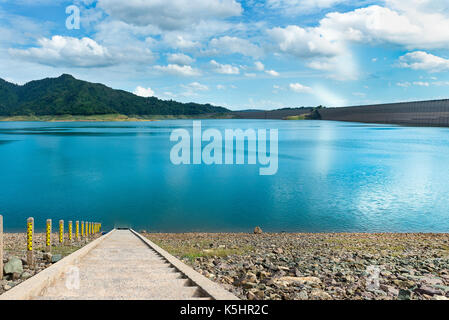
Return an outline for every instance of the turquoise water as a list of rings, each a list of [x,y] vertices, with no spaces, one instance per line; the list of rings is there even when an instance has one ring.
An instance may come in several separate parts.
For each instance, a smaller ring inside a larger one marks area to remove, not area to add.
[[[251,231],[257,224],[267,231],[325,232],[449,232],[449,128],[423,128],[317,121],[202,120],[203,129],[216,128],[222,131],[226,128],[279,129],[279,170],[275,176],[259,176],[259,165],[189,165],[174,166],[170,161],[170,150],[174,143],[169,140],[171,130],[178,128],[192,129],[192,120],[175,120],[171,121],[124,123],[56,123],[20,122],[0,123],[0,212],[4,217],[6,230],[12,231],[23,230],[28,216],[35,217],[37,229],[43,229],[45,219],[83,220],[102,221],[106,228],[119,225],[154,231],[180,232],[185,231]]]

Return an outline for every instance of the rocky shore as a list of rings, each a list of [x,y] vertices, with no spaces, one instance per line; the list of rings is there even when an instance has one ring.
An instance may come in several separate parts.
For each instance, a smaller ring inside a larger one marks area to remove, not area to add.
[[[267,299],[322,300],[340,300],[344,299],[359,300],[422,300],[426,299],[441,300],[449,300],[449,234],[266,234],[213,234],[197,233],[175,234],[157,234],[145,233],[145,236],[185,262],[210,279],[224,286],[242,299],[259,300]]]
[[[26,254],[26,233],[4,233],[4,253],[3,260],[4,264],[3,273],[4,273],[3,280],[0,280],[0,295],[5,292],[36,274],[77,250],[89,242],[97,238],[100,235],[92,236],[88,241],[72,242],[71,244],[67,243],[63,245],[57,245],[58,234],[54,233],[52,236],[53,242],[51,253],[46,253],[44,249],[46,244],[44,233],[35,233],[34,238],[35,266],[31,268],[27,265]]]

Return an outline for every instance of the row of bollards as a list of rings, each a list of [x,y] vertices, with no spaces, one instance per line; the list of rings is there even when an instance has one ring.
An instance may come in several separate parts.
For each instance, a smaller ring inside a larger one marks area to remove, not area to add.
[[[68,221],[68,226],[67,239],[69,243],[76,241],[87,240],[91,236],[101,232],[101,223],[95,222],[87,222],[81,221],[81,229],[79,220],[75,222],[75,236],[73,240],[73,226],[72,221]],[[34,218],[30,217],[27,221],[27,262],[30,267],[34,265],[33,243],[34,233]],[[45,242],[46,246],[45,251],[50,252],[51,251],[52,241],[52,220],[49,218],[46,222],[46,231]],[[3,217],[1,214],[0,217],[0,280],[2,280],[3,274]],[[63,245],[65,240],[64,225],[64,220],[59,220],[59,244]]]
[[[93,222],[87,222],[81,221],[81,236],[79,232],[80,228],[80,222],[76,220],[75,225],[75,241],[86,240],[91,236],[101,232],[101,223]],[[27,221],[27,262],[31,267],[34,263],[33,245],[34,225],[34,218],[29,218]],[[46,222],[46,251],[49,252],[51,251],[52,239],[52,220],[48,219]],[[59,244],[63,246],[65,238],[64,225],[64,220],[59,220]],[[71,243],[73,242],[73,225],[72,221],[68,221],[68,242]]]

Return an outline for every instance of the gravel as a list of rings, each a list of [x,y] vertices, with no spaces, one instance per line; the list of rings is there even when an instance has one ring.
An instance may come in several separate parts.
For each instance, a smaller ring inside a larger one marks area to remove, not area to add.
[[[291,234],[287,233],[275,234],[242,234],[226,233],[216,234],[196,233],[174,234],[159,234],[145,233],[145,236],[179,258],[200,273],[212,280],[223,285],[242,299],[257,300],[269,299],[278,300],[394,300],[398,299],[439,300],[449,300],[449,234]]]
[[[61,258],[72,253],[88,243],[87,241],[74,242],[61,246],[56,244],[58,237],[56,233],[52,234],[53,246],[50,254],[44,251],[46,245],[44,233],[34,233],[35,268],[31,268],[27,265],[26,254],[26,233],[4,233],[4,253],[3,260],[6,265],[8,261],[15,261],[17,257],[22,263],[22,269],[20,272],[11,274],[4,274],[3,280],[0,280],[0,295],[10,289],[33,276],[48,267],[52,265],[52,261],[57,261],[53,257],[60,255]],[[94,236],[96,237],[91,237],[89,242],[97,238],[99,235]]]

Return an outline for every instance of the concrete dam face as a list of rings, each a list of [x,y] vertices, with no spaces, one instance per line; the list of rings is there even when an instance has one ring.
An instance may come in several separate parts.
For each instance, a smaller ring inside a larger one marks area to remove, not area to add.
[[[372,105],[336,108],[330,108],[318,109],[322,120],[347,121],[353,122],[376,123],[394,124],[420,126],[449,127],[449,99],[443,100],[423,101]]]

